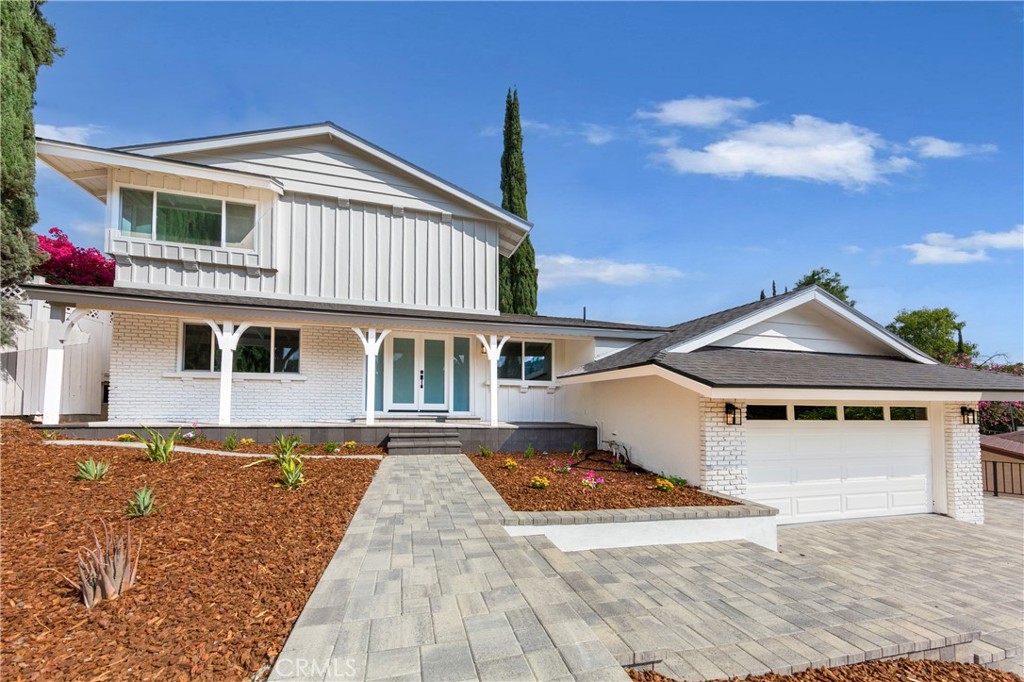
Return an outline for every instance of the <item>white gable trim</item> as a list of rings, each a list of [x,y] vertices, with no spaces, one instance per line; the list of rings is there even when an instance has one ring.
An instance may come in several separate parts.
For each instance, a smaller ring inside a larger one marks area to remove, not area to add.
[[[860,329],[893,349],[905,357],[923,364],[936,364],[935,360],[922,353],[886,330],[876,325],[837,300],[831,295],[815,286],[788,298],[681,343],[668,348],[666,352],[687,353],[715,343],[753,325],[770,319],[783,312],[814,302],[818,303]]]
[[[175,175],[215,182],[228,183],[260,189],[268,190],[280,195],[284,192],[282,185],[272,178],[243,172],[213,168],[184,162],[162,159],[157,159],[130,153],[37,138],[36,145],[36,155],[46,164],[75,182],[93,177],[92,173],[80,171],[72,174],[63,173],[48,157],[69,159],[95,164],[99,167],[117,167],[128,168],[142,171]]]
[[[484,200],[332,124],[325,123],[307,126],[192,140],[125,147],[135,153],[150,156],[159,156],[200,152],[209,150],[298,139],[320,135],[326,135],[347,144],[376,159],[399,169],[426,184],[456,197],[513,228],[517,233],[512,251],[516,249],[532,228],[531,223],[503,210]]]

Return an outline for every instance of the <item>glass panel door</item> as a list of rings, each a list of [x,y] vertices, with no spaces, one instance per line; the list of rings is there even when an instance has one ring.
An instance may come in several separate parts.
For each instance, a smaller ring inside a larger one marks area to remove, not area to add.
[[[421,371],[421,387],[422,391],[421,406],[426,409],[444,409],[446,405],[446,384],[445,380],[446,352],[446,341],[437,339],[423,339],[423,367]]]
[[[391,402],[394,407],[404,409],[416,409],[417,405],[416,393],[418,384],[416,374],[416,339],[394,337],[392,341],[391,376]]]

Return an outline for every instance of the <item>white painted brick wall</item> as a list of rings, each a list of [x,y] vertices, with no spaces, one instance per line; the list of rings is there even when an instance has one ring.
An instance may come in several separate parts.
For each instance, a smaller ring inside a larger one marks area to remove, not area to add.
[[[173,376],[177,371],[180,324],[175,318],[115,313],[111,350],[109,420],[128,422],[217,422],[219,400],[219,377],[188,379]],[[233,380],[232,422],[336,422],[364,415],[364,353],[357,336],[347,327],[303,326],[301,334],[300,376],[306,380],[289,381],[237,378]]]
[[[944,442],[946,475],[947,514],[955,519],[971,523],[982,524],[984,520],[983,487],[979,426],[962,424],[961,403],[945,403],[943,411]],[[978,410],[977,404],[968,404],[967,407]]]
[[[733,496],[743,496],[747,493],[748,479],[746,426],[745,421],[745,403],[735,401],[717,400],[701,398],[699,404],[700,449],[701,453],[701,484],[705,489]],[[732,402],[744,415],[743,423],[739,425],[727,425],[725,419],[725,406],[726,402]]]

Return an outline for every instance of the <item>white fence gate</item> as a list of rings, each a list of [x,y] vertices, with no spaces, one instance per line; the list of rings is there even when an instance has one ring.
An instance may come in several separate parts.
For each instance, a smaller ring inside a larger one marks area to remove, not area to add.
[[[101,415],[103,408],[103,384],[109,377],[111,334],[111,313],[104,311],[94,311],[81,319],[69,333],[64,344],[64,368],[61,402],[61,415]],[[27,328],[17,333],[14,347],[0,348],[0,376],[2,383],[1,411],[3,416],[35,416],[43,413],[43,393],[47,347],[51,324],[60,324],[49,321],[49,305],[39,301],[21,302],[20,307],[29,319]]]

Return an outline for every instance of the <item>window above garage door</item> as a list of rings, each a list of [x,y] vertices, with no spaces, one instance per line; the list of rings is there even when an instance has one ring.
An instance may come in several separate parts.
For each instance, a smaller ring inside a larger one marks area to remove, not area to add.
[[[928,411],[926,407],[910,405],[894,405],[890,406],[876,405],[814,404],[779,404],[749,403],[746,407],[746,419],[752,422],[792,421],[813,422],[833,422],[928,421]]]

